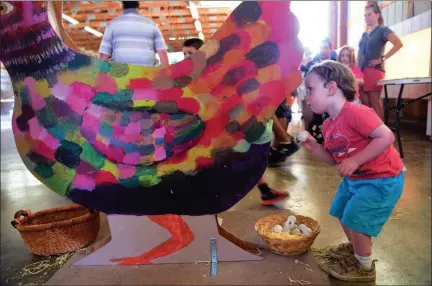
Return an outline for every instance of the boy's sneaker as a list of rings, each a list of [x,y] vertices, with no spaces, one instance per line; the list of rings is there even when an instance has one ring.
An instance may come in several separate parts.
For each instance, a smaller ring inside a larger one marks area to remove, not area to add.
[[[328,255],[336,259],[342,259],[350,256],[354,256],[354,250],[352,244],[348,243],[343,243],[339,245],[332,247],[328,250]]]
[[[285,199],[290,194],[278,191],[272,189],[270,192],[263,193],[261,196],[261,201],[262,199],[261,205],[266,206],[270,206]]]
[[[277,147],[276,149],[272,148],[271,148],[269,157],[268,161],[268,165],[271,166],[275,166],[279,164],[285,162],[286,158],[292,155],[299,150],[299,146],[292,140],[291,142],[287,143],[280,143]]]
[[[375,264],[376,260],[373,260],[371,268],[369,269],[362,267],[354,256],[349,256],[339,261],[339,263],[335,265],[330,267],[329,274],[333,277],[340,280],[347,281],[359,281],[357,282],[376,281],[376,277]]]

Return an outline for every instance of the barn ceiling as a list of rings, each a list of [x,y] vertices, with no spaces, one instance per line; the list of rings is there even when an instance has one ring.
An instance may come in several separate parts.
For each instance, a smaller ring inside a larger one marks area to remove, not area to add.
[[[232,11],[241,1],[140,1],[140,6],[139,8],[141,15],[152,19],[159,27],[171,52],[180,51],[184,40],[194,37],[200,37],[207,40],[220,27],[227,17]],[[72,39],[79,48],[91,53],[97,53],[106,25],[113,19],[122,14],[122,8],[121,1],[64,1],[63,8],[63,24]]]

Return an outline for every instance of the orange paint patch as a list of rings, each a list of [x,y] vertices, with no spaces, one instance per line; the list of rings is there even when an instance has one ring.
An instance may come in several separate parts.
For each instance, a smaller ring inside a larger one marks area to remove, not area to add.
[[[270,65],[270,66],[260,69],[259,68],[257,79],[257,81],[261,83],[262,84],[272,81],[281,79],[281,74],[280,69],[278,65]]]
[[[271,28],[263,21],[257,21],[259,22],[251,23],[245,25],[244,29],[249,35],[251,39],[250,48],[253,48],[265,42],[271,32]]]
[[[244,53],[242,50],[238,49],[227,51],[223,58],[222,65],[225,66],[229,66],[233,64],[234,64],[240,60],[244,59]]]
[[[212,38],[217,40],[219,41],[228,36],[232,34],[233,32],[237,30],[236,24],[229,18],[228,18],[215,34],[213,34]]]
[[[121,265],[152,264],[152,260],[159,258],[168,256],[190,245],[194,239],[194,234],[181,216],[175,215],[161,215],[159,216],[147,216],[150,220],[167,230],[171,236],[169,239],[155,247],[149,251],[139,256],[133,257],[128,257],[116,259],[111,259],[110,261],[119,263]]]
[[[224,131],[224,132],[219,135],[214,141],[214,146],[218,148],[226,148],[233,147],[237,143],[235,139],[231,135]]]

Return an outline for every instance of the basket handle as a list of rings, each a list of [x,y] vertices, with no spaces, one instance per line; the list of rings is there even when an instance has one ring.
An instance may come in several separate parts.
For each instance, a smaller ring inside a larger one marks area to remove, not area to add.
[[[31,214],[30,210],[20,210],[16,212],[14,216],[14,220],[11,221],[11,224],[15,229],[17,225],[20,224],[21,217],[26,217],[30,215]]]

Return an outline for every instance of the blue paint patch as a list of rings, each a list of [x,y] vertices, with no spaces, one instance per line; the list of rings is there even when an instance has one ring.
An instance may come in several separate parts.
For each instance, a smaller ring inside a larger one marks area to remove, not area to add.
[[[113,137],[113,127],[107,123],[103,121],[102,121],[100,125],[99,130],[100,135],[104,137],[111,138]]]

